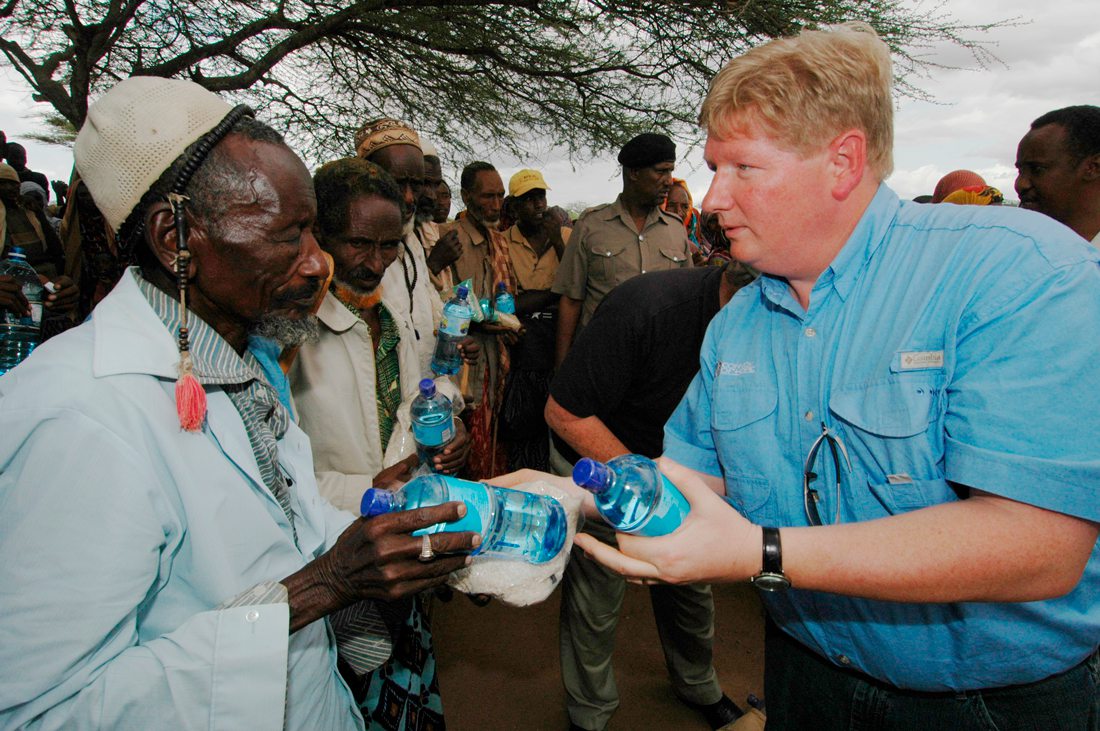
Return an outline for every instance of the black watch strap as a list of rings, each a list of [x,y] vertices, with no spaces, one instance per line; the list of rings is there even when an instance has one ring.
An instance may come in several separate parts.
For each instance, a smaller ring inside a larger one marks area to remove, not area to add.
[[[760,590],[770,592],[783,591],[790,587],[790,581],[783,572],[780,533],[778,528],[770,527],[762,527],[762,570],[751,579],[752,584]]]
[[[774,527],[763,527],[762,554],[762,572],[783,574],[782,563],[781,543],[779,529]]]

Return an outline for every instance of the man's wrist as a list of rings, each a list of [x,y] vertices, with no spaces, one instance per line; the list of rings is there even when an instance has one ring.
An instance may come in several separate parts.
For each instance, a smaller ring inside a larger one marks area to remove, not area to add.
[[[759,590],[767,592],[781,592],[789,588],[791,584],[783,569],[781,536],[778,528],[770,527],[761,527],[760,532],[761,570],[749,580]]]

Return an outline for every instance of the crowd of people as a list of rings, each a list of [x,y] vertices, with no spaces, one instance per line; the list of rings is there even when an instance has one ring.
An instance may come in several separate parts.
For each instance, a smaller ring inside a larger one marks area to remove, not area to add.
[[[480,535],[412,532],[465,515],[461,502],[361,519],[356,513],[366,488],[396,489],[425,470],[481,481],[526,468],[569,491],[573,463],[634,453],[655,459],[692,504],[686,524],[662,539],[615,535],[592,512],[561,580],[561,671],[571,729],[604,730],[618,705],[611,646],[627,581],[647,584],[674,694],[714,729],[733,725],[744,712],[722,691],[712,662],[715,607],[710,582],[752,581],[767,608],[765,692],[769,729],[1100,728],[1098,434],[1100,277],[1100,107],[1081,105],[1039,115],[1016,150],[1018,211],[973,171],[952,171],[926,200],[902,203],[884,182],[892,170],[891,63],[884,43],[861,23],[770,42],[734,60],[714,79],[701,111],[713,184],[699,207],[675,172],[676,144],[663,133],[641,133],[620,147],[621,194],[572,218],[548,201],[552,182],[530,167],[504,180],[490,162],[469,162],[458,180],[463,210],[454,218],[438,150],[405,121],[387,117],[365,121],[343,157],[310,170],[263,117],[184,80],[125,78],[94,101],[75,143],[73,180],[51,186],[11,141],[0,169],[0,242],[22,249],[49,290],[42,344],[0,383],[0,728],[142,728],[443,729],[446,724],[431,635],[429,606],[450,573],[467,565]],[[463,366],[453,377],[431,370],[444,304],[462,285],[487,309],[459,345]],[[454,437],[427,465],[418,456],[410,408],[425,378],[455,405]],[[0,310],[21,315],[29,306],[15,279],[0,274]],[[515,319],[491,316],[499,293],[514,295]]]

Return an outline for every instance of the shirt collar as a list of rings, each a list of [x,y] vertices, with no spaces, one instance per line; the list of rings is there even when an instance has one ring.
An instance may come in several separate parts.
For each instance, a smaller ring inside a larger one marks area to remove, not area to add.
[[[346,307],[329,291],[325,295],[318,310],[317,315],[321,323],[336,333],[348,332],[360,319]]]
[[[815,288],[819,286],[832,286],[841,298],[845,300],[855,285],[862,271],[884,240],[899,211],[900,201],[897,195],[884,183],[880,183],[878,190],[843,247],[826,270],[819,278]]]
[[[205,384],[229,384],[246,383],[255,379],[262,370],[252,354],[247,350],[239,355],[225,339],[194,313],[188,311],[188,341],[195,374]],[[170,334],[178,333],[181,321],[181,308],[179,300],[165,292],[135,273],[136,282],[140,292]]]
[[[617,216],[630,228],[634,228],[634,220],[623,204],[621,193],[609,209],[611,213],[610,218]],[[659,205],[649,211],[643,225],[641,233],[652,225],[658,223],[669,225],[669,221],[664,218],[661,214]]]
[[[830,264],[819,276],[811,292],[811,302],[820,299],[829,288],[833,288],[842,300],[846,300],[858,280],[860,274],[884,240],[900,208],[900,199],[886,184],[881,184],[846,242]],[[800,312],[786,279],[765,275],[759,278],[762,293],[769,301],[795,312]]]

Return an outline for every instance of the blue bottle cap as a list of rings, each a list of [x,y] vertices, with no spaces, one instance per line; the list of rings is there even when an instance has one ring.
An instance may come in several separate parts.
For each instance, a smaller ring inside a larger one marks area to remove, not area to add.
[[[460,299],[464,300],[468,297],[469,289],[464,285],[459,285],[456,290],[456,296]]]
[[[432,398],[436,393],[436,386],[435,381],[429,378],[424,378],[419,383],[419,394],[425,398]]]
[[[503,281],[499,281],[497,287],[499,292],[507,292],[507,283]]]
[[[611,469],[606,465],[590,458],[581,458],[575,465],[572,472],[572,477],[575,484],[596,493],[602,492],[610,486],[613,476]]]
[[[394,511],[394,494],[388,491],[376,488],[368,488],[364,493],[361,501],[360,512],[363,517],[372,517]]]

